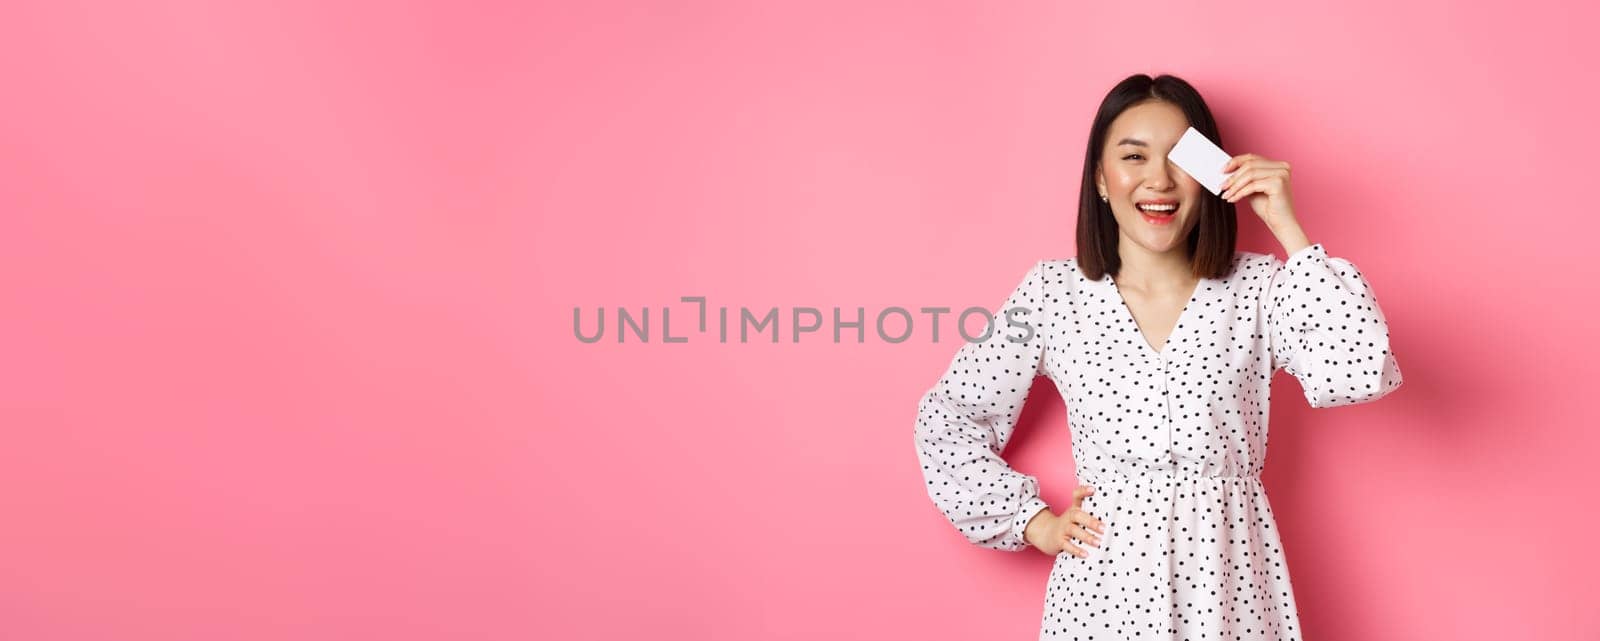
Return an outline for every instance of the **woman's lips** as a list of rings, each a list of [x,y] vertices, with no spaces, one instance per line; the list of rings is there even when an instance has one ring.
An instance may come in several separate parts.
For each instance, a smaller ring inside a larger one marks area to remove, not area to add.
[[[1140,208],[1139,210],[1142,218],[1148,223],[1155,226],[1165,226],[1171,223],[1175,218],[1176,209],[1164,212],[1151,212]]]

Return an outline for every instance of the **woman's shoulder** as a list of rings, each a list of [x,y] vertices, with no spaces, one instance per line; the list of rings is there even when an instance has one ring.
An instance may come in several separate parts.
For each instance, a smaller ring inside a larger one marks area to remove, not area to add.
[[[1239,250],[1235,252],[1234,259],[1235,267],[1254,268],[1258,268],[1269,265],[1275,258],[1274,254]]]
[[[1265,254],[1258,252],[1239,250],[1234,252],[1234,258],[1226,276],[1222,280],[1229,282],[1235,282],[1251,279],[1264,271],[1270,271],[1273,258],[1272,254]]]
[[[1043,276],[1050,282],[1075,282],[1081,280],[1086,280],[1078,268],[1076,257],[1057,258],[1045,258],[1040,260],[1038,266]]]

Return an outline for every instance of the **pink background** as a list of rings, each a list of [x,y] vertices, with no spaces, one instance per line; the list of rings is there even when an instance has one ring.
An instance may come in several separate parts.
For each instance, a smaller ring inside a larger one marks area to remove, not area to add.
[[[1218,116],[1229,149],[1292,161],[1297,210],[1312,240],[1363,268],[1385,305],[1407,386],[1377,404],[1312,412],[1280,371],[1266,484],[1282,527],[1308,639],[1576,639],[1600,626],[1593,604],[1596,466],[1595,218],[1595,10],[1581,2],[1447,3],[965,3],[340,3],[263,2],[9,3],[0,24],[0,272],[3,276],[0,401],[0,636],[9,639],[1025,639],[1037,634],[1050,558],[1031,551],[1009,555],[967,545],[927,499],[911,442],[915,405],[958,347],[920,331],[905,343],[717,342],[707,334],[683,343],[579,343],[571,326],[574,307],[674,308],[674,335],[691,335],[689,295],[731,308],[995,306],[1033,260],[1072,256],[1077,180],[1093,108],[1114,82],[1131,73],[1176,73],[1198,86]],[[1073,485],[1064,407],[1042,378],[1007,458],[1042,480],[1047,501],[1064,510]],[[1241,248],[1285,255],[1245,209]]]

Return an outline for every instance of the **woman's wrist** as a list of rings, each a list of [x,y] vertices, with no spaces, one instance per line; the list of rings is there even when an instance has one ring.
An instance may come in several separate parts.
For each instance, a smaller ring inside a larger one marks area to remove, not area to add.
[[[1048,506],[1044,506],[1032,515],[1027,522],[1024,528],[1024,542],[1032,545],[1033,536],[1032,535],[1036,528],[1042,528],[1048,526],[1050,518],[1054,518],[1054,512]]]
[[[1287,256],[1291,256],[1312,244],[1301,226],[1297,223],[1293,223],[1282,228],[1271,230],[1274,236],[1284,248]]]

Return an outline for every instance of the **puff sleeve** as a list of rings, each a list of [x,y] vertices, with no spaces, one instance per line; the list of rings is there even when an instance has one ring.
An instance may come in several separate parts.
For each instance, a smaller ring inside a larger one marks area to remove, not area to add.
[[[1285,368],[1299,381],[1306,398],[1313,409],[1376,401],[1399,387],[1404,379],[1391,349],[1387,322],[1370,285],[1358,269],[1347,260],[1329,256],[1321,242],[1297,251],[1281,263],[1274,257],[1267,298],[1267,337],[1274,371]]]
[[[1013,431],[1035,377],[1042,373],[1045,353],[1043,260],[1028,270],[1023,279],[992,318],[987,336],[964,339],[944,374],[920,399],[915,429],[915,446],[930,498],[950,522],[970,542],[983,548],[1017,552],[1027,547],[1023,534],[1028,521],[1048,505],[1041,499],[1037,479],[1014,469],[1000,456]]]

